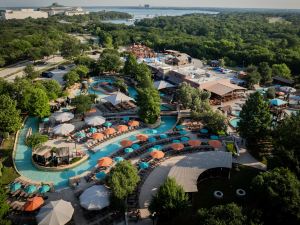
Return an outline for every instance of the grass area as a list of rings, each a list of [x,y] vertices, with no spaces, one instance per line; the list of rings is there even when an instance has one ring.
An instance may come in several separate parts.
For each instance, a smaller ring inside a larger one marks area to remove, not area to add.
[[[15,137],[16,136],[12,135],[10,137],[5,139],[2,144],[0,148],[0,157],[2,161],[3,166],[2,171],[2,175],[0,180],[0,184],[4,184],[4,185],[8,184],[14,180],[15,178],[19,176],[17,172],[15,170],[13,166],[13,162],[12,155],[13,147],[15,139]]]

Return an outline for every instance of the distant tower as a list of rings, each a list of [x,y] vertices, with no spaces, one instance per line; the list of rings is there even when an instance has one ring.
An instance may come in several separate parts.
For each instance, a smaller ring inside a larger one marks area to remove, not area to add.
[[[144,8],[149,9],[150,7],[150,5],[149,4],[145,4],[144,7]]]

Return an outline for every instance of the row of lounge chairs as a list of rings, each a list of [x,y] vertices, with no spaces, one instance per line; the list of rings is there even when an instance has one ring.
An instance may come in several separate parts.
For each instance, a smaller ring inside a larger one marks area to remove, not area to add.
[[[97,105],[97,108],[104,112],[108,112],[113,113],[127,111],[132,110],[136,108],[136,106],[133,102],[129,101],[128,102],[124,102],[117,104],[119,105],[114,105],[108,102]]]

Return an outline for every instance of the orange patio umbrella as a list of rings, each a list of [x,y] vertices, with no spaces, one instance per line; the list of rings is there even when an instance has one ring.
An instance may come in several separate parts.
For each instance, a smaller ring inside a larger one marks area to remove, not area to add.
[[[165,153],[161,151],[157,150],[153,151],[149,154],[154,158],[157,159],[160,159],[164,157],[165,155]]]
[[[87,113],[96,113],[98,111],[94,108],[90,109]]]
[[[104,131],[104,132],[106,135],[110,135],[115,133],[117,131],[113,128],[109,128]]]
[[[223,144],[219,141],[217,140],[212,140],[208,141],[208,143],[211,147],[216,148],[220,148],[222,145]]]
[[[147,141],[148,140],[148,136],[144,134],[139,134],[135,137],[140,141]]]
[[[34,197],[30,199],[28,199],[28,200],[25,204],[23,209],[25,210],[23,211],[34,211],[39,208],[44,204],[44,201],[42,197],[36,197],[38,196]]]
[[[117,128],[118,131],[120,132],[124,132],[128,130],[128,126],[124,125],[119,125]]]
[[[126,139],[124,140],[123,140],[119,143],[123,146],[121,147],[129,147],[134,143],[132,141]]]
[[[193,147],[200,146],[201,145],[201,141],[199,140],[190,140],[189,139],[188,144]]]
[[[98,140],[105,138],[103,137],[105,136],[101,133],[94,133],[92,136],[93,139]]]
[[[128,125],[132,127],[139,126],[139,121],[133,120],[131,121],[130,122],[129,120]]]
[[[183,149],[184,147],[185,146],[181,143],[173,143],[171,146],[172,149],[178,151]]]
[[[98,161],[98,166],[101,167],[107,167],[111,165],[112,165],[113,161],[110,157],[102,157],[104,158],[100,158]]]

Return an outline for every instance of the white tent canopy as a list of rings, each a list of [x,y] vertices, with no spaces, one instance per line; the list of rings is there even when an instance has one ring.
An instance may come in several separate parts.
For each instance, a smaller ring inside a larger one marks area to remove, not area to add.
[[[175,87],[175,86],[163,80],[159,80],[161,81],[155,81],[154,84],[155,88],[159,90],[167,88]]]
[[[54,127],[53,130],[54,134],[59,135],[67,135],[75,129],[75,126],[74,125],[65,123],[66,124],[61,124]]]
[[[58,113],[54,115],[53,116],[54,119],[58,122],[65,122],[69,121],[74,118],[74,114],[67,112],[61,112],[59,113]]]
[[[84,119],[86,123],[87,124],[91,126],[98,126],[103,124],[104,122],[105,124],[106,119],[104,117],[100,116],[94,116],[92,117],[87,117]]]
[[[85,190],[80,196],[80,205],[84,208],[88,210],[100,210],[110,205],[109,198],[110,193],[109,191],[105,186],[101,185],[95,185]]]
[[[121,92],[116,92],[115,94],[108,96],[104,98],[103,99],[113,104],[114,105],[118,105],[118,104],[123,102],[127,102],[131,100],[135,100],[134,99],[126,95]]]
[[[71,219],[74,212],[74,209],[70,202],[68,202],[63,200],[60,200],[56,201],[52,201],[48,204],[41,208],[37,216],[36,217],[38,224],[39,225],[63,225],[69,222]]]

